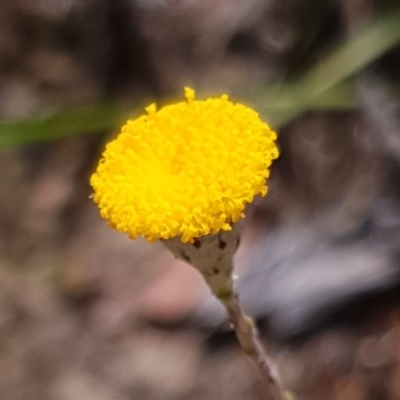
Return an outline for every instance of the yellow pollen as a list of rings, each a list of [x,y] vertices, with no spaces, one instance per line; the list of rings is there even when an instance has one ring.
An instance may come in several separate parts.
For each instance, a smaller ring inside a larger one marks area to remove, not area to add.
[[[276,144],[276,134],[261,120],[255,111],[243,105],[232,103],[226,95],[205,100],[195,100],[194,89],[185,88],[186,101],[164,107],[157,111],[156,104],[146,107],[147,114],[125,124],[118,137],[107,145],[96,171],[91,178],[90,183],[94,190],[94,202],[98,204],[101,216],[109,221],[110,226],[135,238],[142,236],[149,241],[179,236],[183,242],[193,242],[195,238],[230,230],[232,224],[243,218],[246,204],[251,203],[256,195],[266,196],[267,190],[267,180],[271,163],[279,154]]]

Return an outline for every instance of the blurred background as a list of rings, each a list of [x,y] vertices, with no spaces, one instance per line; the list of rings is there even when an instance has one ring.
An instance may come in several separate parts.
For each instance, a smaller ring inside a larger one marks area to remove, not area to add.
[[[215,302],[195,270],[176,260],[159,245],[133,240],[108,229],[91,200],[88,180],[104,147],[127,118],[134,118],[153,100],[162,105],[182,97],[185,84],[195,88],[199,98],[226,93],[233,99],[253,107],[278,131],[281,156],[273,166],[268,197],[256,201],[247,211],[245,232],[236,260],[238,290],[246,311],[257,319],[264,341],[279,368],[283,384],[298,399],[400,399],[400,3],[395,0],[0,0],[0,398],[7,400],[161,400],[262,399],[256,376],[239,350],[219,305]]]

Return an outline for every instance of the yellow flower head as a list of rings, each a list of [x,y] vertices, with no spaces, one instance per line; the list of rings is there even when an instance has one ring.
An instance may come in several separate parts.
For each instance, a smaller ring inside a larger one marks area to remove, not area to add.
[[[99,205],[101,216],[109,221],[110,226],[128,234],[133,238],[142,236],[151,241],[179,236],[183,242],[192,242],[196,237],[231,230],[231,224],[243,217],[244,208],[257,194],[266,195],[267,189],[266,182],[272,160],[278,157],[275,133],[261,120],[256,112],[244,105],[232,103],[225,94],[219,98],[211,98],[204,101],[195,100],[193,89],[185,88],[186,101],[165,107],[157,111],[155,104],[146,108],[147,115],[128,121],[117,138],[108,144],[90,183],[94,190],[94,201]]]

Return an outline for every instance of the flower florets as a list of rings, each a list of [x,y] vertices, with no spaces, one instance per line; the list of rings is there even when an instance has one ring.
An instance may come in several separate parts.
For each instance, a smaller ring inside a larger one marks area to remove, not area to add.
[[[111,227],[127,233],[133,238],[142,236],[151,241],[179,236],[183,242],[192,242],[196,237],[231,230],[231,225],[243,217],[244,208],[258,194],[264,196],[267,192],[266,182],[269,175],[269,167],[278,154],[276,135],[259,117],[257,113],[244,105],[231,103],[226,95],[201,101],[194,98],[194,91],[187,88],[184,93],[187,101],[164,107],[157,112],[155,104],[146,108],[147,115],[128,121],[117,138],[109,143],[90,182],[94,190],[94,201],[99,205],[101,216],[109,221]]]

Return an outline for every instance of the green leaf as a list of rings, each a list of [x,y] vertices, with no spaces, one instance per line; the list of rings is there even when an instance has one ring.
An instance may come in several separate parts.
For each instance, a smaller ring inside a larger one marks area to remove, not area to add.
[[[360,104],[353,84],[347,82],[338,85],[329,90],[319,95],[316,99],[312,101],[308,98],[308,94],[302,95],[298,93],[298,88],[288,84],[281,88],[271,87],[269,91],[252,97],[251,103],[265,118],[274,128],[278,128],[305,111],[311,108],[315,110],[348,110],[357,108]]]
[[[296,82],[268,89],[262,91],[266,99],[274,98],[278,104],[286,104],[285,112],[277,112],[272,108],[265,108],[264,112],[271,125],[278,128],[297,116],[311,108],[320,108],[322,103],[329,106],[331,99],[338,106],[337,100],[343,95],[339,93],[341,89],[332,97],[339,85],[367,67],[387,52],[400,44],[400,9],[396,9],[374,20],[357,34],[339,46],[328,56]],[[348,94],[349,98],[348,102],[343,99],[343,104],[356,104],[354,91]]]
[[[116,103],[114,104],[99,104],[68,110],[58,113],[54,113],[24,120],[0,121],[0,148],[66,137],[83,134],[89,134],[102,132],[113,129],[127,119],[129,109],[134,110],[139,108]]]
[[[331,108],[335,109],[357,107],[357,100],[351,85],[345,82],[355,74],[368,66],[388,51],[400,44],[400,8],[374,20],[356,35],[344,43],[296,82],[279,85],[266,86],[261,92],[249,95],[247,99],[261,111],[274,127],[278,128],[302,113],[310,109],[321,108]],[[0,121],[0,148],[19,145],[82,134],[98,133],[115,129],[128,117],[138,113],[142,107],[137,104],[130,105],[114,103],[112,104],[98,104],[22,120],[6,120]]]

